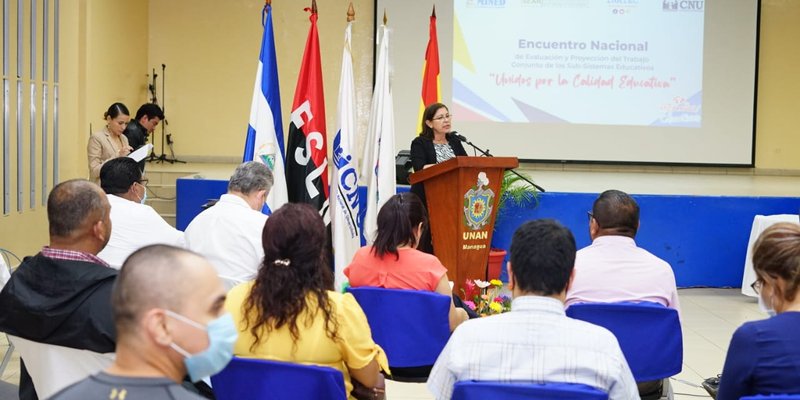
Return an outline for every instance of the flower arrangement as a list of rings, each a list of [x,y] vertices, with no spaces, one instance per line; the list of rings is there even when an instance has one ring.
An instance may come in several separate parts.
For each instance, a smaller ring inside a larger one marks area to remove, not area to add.
[[[467,279],[462,290],[465,299],[464,303],[482,317],[510,311],[511,307],[511,297],[501,294],[503,283],[497,279],[493,279],[487,282],[479,279],[473,280]]]

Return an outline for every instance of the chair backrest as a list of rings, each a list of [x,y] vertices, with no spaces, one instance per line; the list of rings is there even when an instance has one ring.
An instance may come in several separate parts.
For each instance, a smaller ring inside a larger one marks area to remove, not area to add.
[[[480,400],[493,399],[518,400],[608,400],[608,393],[590,386],[579,384],[555,383],[540,384],[528,383],[508,383],[488,381],[459,381],[454,386],[452,400]]]
[[[343,374],[338,370],[328,367],[306,365],[259,359],[247,359],[234,357],[228,365],[219,373],[211,377],[212,387],[217,400],[261,399],[334,400],[346,400],[345,388]]]
[[[800,394],[777,394],[773,395],[758,395],[741,397],[740,400],[800,400]]]
[[[604,327],[615,335],[636,381],[640,382],[658,380],[678,374],[682,369],[683,352],[682,331],[677,311],[656,303],[648,302],[633,303],[628,301],[618,303],[584,303],[571,305],[566,312],[568,316]]]
[[[347,288],[356,299],[366,315],[374,341],[382,347],[386,353],[391,367],[416,367],[433,365],[449,339],[449,312],[452,299],[447,296],[432,292],[409,290],[389,289],[370,287]]]
[[[51,396],[60,390],[108,367],[114,360],[114,353],[103,354],[90,351],[36,342],[21,338],[16,336],[8,335],[9,339],[19,353],[32,380],[39,398],[44,399]]]

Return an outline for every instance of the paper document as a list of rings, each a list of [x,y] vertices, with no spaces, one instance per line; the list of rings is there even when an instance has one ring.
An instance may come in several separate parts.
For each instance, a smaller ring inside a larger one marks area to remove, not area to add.
[[[142,161],[142,160],[148,156],[153,146],[152,144],[148,143],[136,150],[129,154],[128,157],[133,159],[138,162]]]

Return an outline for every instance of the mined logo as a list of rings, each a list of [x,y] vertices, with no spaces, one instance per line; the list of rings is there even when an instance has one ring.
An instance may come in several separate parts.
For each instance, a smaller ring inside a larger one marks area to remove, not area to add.
[[[492,190],[487,187],[489,182],[484,171],[478,174],[477,184],[465,193],[464,198],[464,208],[465,224],[473,230],[478,230],[488,224],[492,212],[495,194]]]

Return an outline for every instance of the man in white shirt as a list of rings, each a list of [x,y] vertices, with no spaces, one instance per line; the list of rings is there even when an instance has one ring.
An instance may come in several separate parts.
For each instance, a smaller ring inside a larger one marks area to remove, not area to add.
[[[552,220],[527,221],[513,235],[508,266],[509,286],[514,298],[510,312],[492,317],[466,321],[456,329],[434,365],[427,383],[428,388],[437,399],[450,399],[455,382],[465,380],[546,383],[573,383],[589,385],[609,393],[609,399],[639,399],[636,384],[614,334],[601,327],[566,317],[564,310],[564,299],[572,278],[575,255],[575,240],[570,230]]]
[[[679,303],[674,272],[668,263],[636,245],[634,238],[639,228],[639,207],[635,200],[625,193],[617,190],[609,190],[602,193],[594,202],[592,211],[589,216],[589,227],[592,244],[578,251],[575,264],[575,279],[567,294],[566,305],[584,302],[604,302],[643,301],[656,302],[679,311]]]
[[[269,168],[262,163],[251,161],[238,166],[229,181],[228,190],[215,205],[199,214],[185,230],[187,247],[192,250],[206,257],[229,286],[233,283],[253,279],[264,256],[262,244],[262,231],[267,218],[261,211],[266,201],[267,196],[273,184],[273,177]]]
[[[104,249],[97,256],[114,268],[119,269],[127,257],[135,251],[145,246],[155,244],[163,244],[184,247],[184,234],[170,225],[151,207],[145,204],[147,179],[143,178],[142,173],[137,162],[127,157],[120,157],[107,161],[100,170],[100,184],[107,197],[111,207],[110,217],[113,227],[110,240]]]

